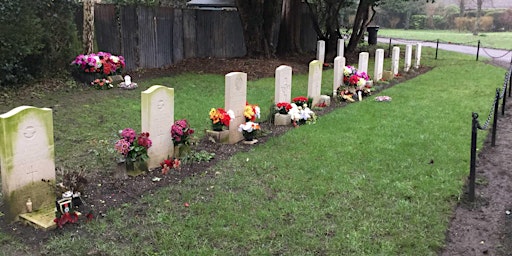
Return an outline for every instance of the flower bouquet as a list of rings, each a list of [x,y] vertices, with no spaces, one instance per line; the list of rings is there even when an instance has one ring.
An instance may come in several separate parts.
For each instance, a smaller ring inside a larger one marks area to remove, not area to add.
[[[292,108],[289,112],[293,125],[296,126],[308,123],[308,124],[312,124],[316,122],[317,117],[315,113],[310,109],[307,107],[307,103],[302,106],[298,106],[294,103],[292,103]]]
[[[245,141],[253,141],[256,135],[256,133],[259,129],[260,131],[260,125],[251,121],[249,121],[239,125],[238,130],[240,133],[241,131],[245,139]]]
[[[123,56],[116,56],[106,52],[100,52],[96,53],[92,53],[87,55],[81,54],[76,57],[70,64],[76,67],[82,72],[89,73],[101,73],[105,75],[112,75],[120,72],[125,66],[125,61]]]
[[[171,129],[171,135],[175,146],[179,144],[189,145],[190,143],[189,141],[190,137],[194,132],[195,131],[191,128],[186,119],[176,121],[172,126]]]
[[[162,174],[167,174],[170,169],[175,168],[173,169],[178,169],[181,163],[181,161],[177,158],[168,157],[167,159],[160,163],[160,165],[162,168]]]
[[[278,102],[276,105],[276,109],[278,112],[278,113],[286,115],[290,111],[292,107],[290,103],[286,102]]]
[[[126,168],[130,175],[134,176],[139,174],[143,172],[147,167],[145,163],[149,157],[147,151],[152,145],[152,142],[149,138],[149,133],[143,132],[137,135],[133,129],[129,128],[125,128],[124,130],[120,131],[120,138],[115,144],[115,149],[123,156]]]
[[[223,126],[229,127],[230,121],[235,118],[234,117],[234,111],[230,110],[226,112],[223,108],[212,108],[209,113],[209,116],[212,123],[212,130],[215,131],[222,131]]]
[[[307,105],[307,104],[309,100],[307,97],[301,96],[297,96],[299,97],[296,97],[292,99],[292,104],[293,102],[296,106],[300,106]]]
[[[98,90],[107,90],[113,88],[113,86],[111,82],[107,79],[103,78],[99,79],[99,78],[91,82],[91,87],[92,87]]]
[[[243,114],[246,120],[246,122],[252,121],[253,122],[257,119],[255,118],[260,118],[260,110],[259,106],[246,103]]]
[[[354,67],[348,65],[343,68],[343,79],[344,85],[337,88],[337,94],[342,101],[354,102],[356,101],[353,96],[356,95],[358,96],[357,100],[362,100],[362,97],[370,94],[372,90],[372,86],[368,84],[369,77],[366,72],[360,72]]]

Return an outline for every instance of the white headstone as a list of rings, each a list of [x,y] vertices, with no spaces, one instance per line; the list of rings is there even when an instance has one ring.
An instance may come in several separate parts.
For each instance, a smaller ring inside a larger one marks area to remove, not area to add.
[[[334,70],[333,89],[333,96],[336,95],[338,87],[342,85],[343,83],[343,74],[345,63],[346,62],[345,57],[341,56],[339,56],[334,59]]]
[[[309,67],[308,88],[308,92],[307,97],[313,99],[313,103],[312,101],[313,107],[319,100],[319,98],[321,93],[322,71],[322,64],[319,60],[315,60],[310,62]]]
[[[376,82],[381,80],[383,75],[383,71],[384,55],[384,50],[382,49],[377,49],[375,55],[375,64],[373,80],[376,81]]]
[[[398,74],[399,72],[399,66],[400,48],[396,46],[394,46],[392,52],[392,58],[391,62],[392,66],[391,65],[391,70],[394,76]]]
[[[421,55],[421,51],[422,45],[421,43],[417,43],[416,47],[415,62],[415,67],[416,69],[420,67]]]
[[[234,111],[235,119],[231,121],[229,127],[229,143],[234,144],[242,140],[244,136],[238,130],[239,125],[245,122],[245,118],[243,114],[246,103],[247,81],[247,74],[242,72],[231,72],[225,76],[225,109]]]
[[[317,41],[317,60],[318,60],[323,64],[325,61],[325,41],[321,40]]]
[[[344,56],[344,52],[345,44],[344,39],[338,39],[337,44],[337,56],[345,57]]]
[[[367,52],[361,52],[359,55],[359,57],[358,68],[357,68],[359,72],[363,72],[368,73],[368,67],[369,53]]]
[[[286,102],[290,103],[291,101],[292,74],[292,69],[290,66],[282,65],[277,68],[276,67],[275,76],[275,103],[282,102]]]
[[[152,168],[159,167],[161,162],[169,156],[173,156],[173,144],[170,129],[174,122],[174,90],[175,89],[160,85],[154,85],[141,93],[141,132],[149,132],[152,145],[148,150],[149,159],[147,162],[148,168]]]
[[[405,54],[405,58],[404,63],[405,61],[404,68],[404,72],[408,72],[411,67],[412,55],[412,45],[408,44],[407,46],[406,44]]]
[[[4,114],[0,115],[0,163],[3,199],[7,209],[6,216],[8,220],[15,220],[19,214],[27,212],[26,205],[29,197],[32,203],[32,209],[36,211],[43,208],[51,207],[55,205],[56,195],[54,190],[55,180],[54,143],[52,110],[47,108],[38,108],[27,106],[20,106]]]

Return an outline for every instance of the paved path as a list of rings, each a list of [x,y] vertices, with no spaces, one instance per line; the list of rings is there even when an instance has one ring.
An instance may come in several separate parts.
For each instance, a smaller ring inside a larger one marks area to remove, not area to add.
[[[480,47],[479,57],[486,57],[491,58],[493,62],[498,62],[501,64],[507,64],[512,63],[512,50],[505,50],[486,48]],[[477,47],[445,43],[439,43],[439,49],[458,52],[468,54],[475,55],[476,57],[477,51]],[[393,44],[415,44],[421,42],[423,46],[429,47],[436,48],[436,42],[423,42],[414,40],[398,39],[392,39],[391,42]],[[389,43],[389,38],[378,38],[378,42],[383,43]]]

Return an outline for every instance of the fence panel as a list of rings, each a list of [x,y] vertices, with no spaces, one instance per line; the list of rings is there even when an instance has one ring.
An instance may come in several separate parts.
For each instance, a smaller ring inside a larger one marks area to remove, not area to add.
[[[140,62],[138,42],[138,35],[137,31],[139,26],[137,16],[137,7],[133,6],[126,6],[121,8],[120,15],[122,46],[122,55],[125,59],[127,71],[135,70],[140,67]]]
[[[98,46],[98,51],[102,51],[109,52],[115,55],[120,55],[122,51],[121,50],[121,40],[120,31],[118,27],[115,5],[101,5],[100,8],[95,8],[95,27],[99,28],[101,29],[95,29],[95,33],[96,39]]]

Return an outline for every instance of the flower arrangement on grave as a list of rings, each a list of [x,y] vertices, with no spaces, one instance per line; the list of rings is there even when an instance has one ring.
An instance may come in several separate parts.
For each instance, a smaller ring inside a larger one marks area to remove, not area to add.
[[[251,141],[255,138],[256,134],[256,132],[260,130],[261,129],[259,124],[251,121],[248,121],[244,123],[239,125],[238,130],[240,133],[241,131],[246,141]]]
[[[120,138],[115,144],[115,149],[124,157],[125,163],[131,162],[142,161],[146,161],[149,157],[146,151],[152,146],[152,142],[149,138],[150,134],[147,132],[142,132],[137,135],[135,131],[131,128],[126,128],[119,132]]]
[[[257,119],[255,118],[260,118],[260,110],[259,106],[247,103],[246,104],[243,114],[246,120],[246,122],[250,122],[249,121],[253,122]]]
[[[97,78],[91,82],[91,87],[92,87],[98,90],[107,90],[113,88],[113,86],[109,79],[102,78]]]
[[[209,113],[209,116],[212,123],[212,130],[215,131],[222,131],[223,126],[228,127],[229,127],[230,121],[235,118],[234,117],[234,113],[232,110],[226,111],[222,108],[212,108]]]
[[[175,122],[172,126],[170,132],[171,132],[171,136],[175,146],[181,144],[185,145],[189,145],[190,143],[190,138],[194,131],[190,126],[186,119],[182,119]]]
[[[170,169],[178,169],[181,163],[181,161],[177,158],[171,157],[169,157],[159,164],[162,168],[162,174],[164,175],[168,173]]]
[[[297,106],[303,106],[303,105],[308,103],[309,99],[307,97],[301,96],[297,96],[299,97],[296,97],[292,99],[292,103],[293,103]]]
[[[388,102],[392,100],[393,99],[389,96],[377,96],[376,98],[375,96],[375,101],[380,102]]]
[[[286,102],[278,102],[276,105],[276,109],[278,112],[278,113],[286,115],[290,111],[292,107],[290,103]]]
[[[89,73],[100,73],[106,75],[112,75],[118,73],[120,73],[125,66],[125,61],[123,56],[115,56],[110,53],[106,52],[99,52],[85,55],[83,54],[78,55],[71,63],[75,67],[82,72]]]
[[[339,98],[343,101],[351,102],[355,102],[354,95],[358,95],[357,99],[360,100],[364,96],[370,95],[372,90],[372,86],[368,83],[369,77],[367,73],[358,71],[355,67],[348,65],[343,68],[343,83],[345,84],[337,88],[337,94]]]
[[[295,127],[304,124],[313,124],[316,122],[317,118],[316,114],[309,108],[307,104],[305,104],[301,106],[299,106],[294,103],[291,104],[292,107],[289,112],[291,119],[292,122]]]

